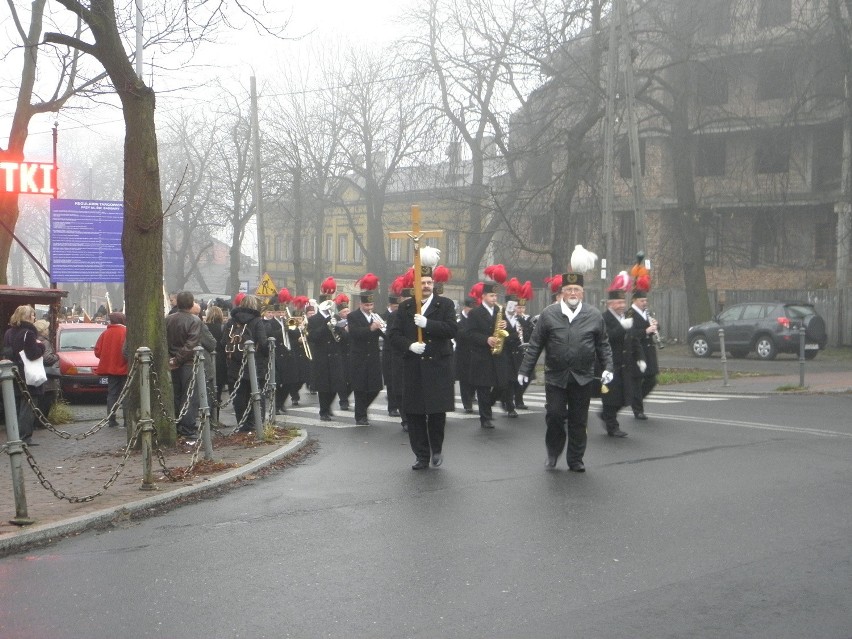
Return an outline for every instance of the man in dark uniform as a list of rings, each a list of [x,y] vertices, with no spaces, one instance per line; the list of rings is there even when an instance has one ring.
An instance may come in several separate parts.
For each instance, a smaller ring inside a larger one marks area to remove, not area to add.
[[[343,371],[344,385],[342,391],[338,393],[339,406],[342,411],[348,411],[352,410],[349,399],[352,393],[350,358],[351,339],[349,334],[348,319],[350,313],[349,302],[349,298],[344,294],[340,294],[335,298],[336,310],[335,320],[336,318],[335,331],[339,337],[340,350],[343,360]]]
[[[624,317],[626,305],[626,288],[629,281],[626,272],[617,276],[607,291],[607,310],[603,315],[613,359],[613,380],[607,385],[608,391],[601,394],[603,409],[600,415],[609,436],[619,438],[627,437],[627,433],[621,430],[617,415],[622,407],[630,404],[632,397],[632,367],[642,357],[635,338],[631,335],[632,319]],[[639,366],[643,366],[645,362],[639,361]]]
[[[448,298],[433,295],[433,284],[431,268],[427,266],[421,268],[422,309],[418,314],[414,298],[401,302],[387,333],[392,347],[402,354],[404,367],[403,407],[406,415],[410,445],[417,459],[411,469],[420,470],[428,468],[430,457],[434,466],[440,466],[443,460],[442,449],[447,412],[454,409],[453,349],[452,340],[457,332],[454,302]],[[423,342],[418,342],[418,327],[422,333]]]
[[[567,459],[569,470],[575,472],[586,472],[583,460],[587,439],[586,429],[596,360],[603,369],[600,380],[607,385],[612,379],[612,356],[602,315],[597,309],[583,303],[583,273],[567,273],[562,275],[562,299],[543,310],[531,336],[518,377],[520,383],[527,382],[543,349],[546,351],[545,366],[547,469],[553,469],[567,444]]]
[[[350,341],[350,381],[355,397],[355,415],[356,425],[369,425],[368,409],[383,387],[380,346],[379,341],[383,335],[384,323],[379,316],[373,313],[375,301],[374,294],[379,280],[370,272],[360,280],[359,308],[348,315],[348,329]]]
[[[637,363],[631,364],[632,386],[632,395],[631,406],[635,419],[644,421],[648,419],[644,411],[644,398],[653,390],[657,383],[657,376],[659,372],[656,345],[654,341],[654,335],[658,332],[657,321],[647,314],[647,290],[635,286],[632,295],[632,305],[625,315],[632,320],[631,334],[637,341],[643,353],[641,359],[646,365],[643,371]]]
[[[382,374],[386,391],[388,415],[392,417],[400,417],[400,408],[401,383],[397,386],[393,373],[393,355],[395,352],[388,342],[386,336],[383,336],[382,343]],[[399,302],[399,296],[391,293],[388,297],[388,304],[387,309],[379,315],[388,327],[391,323],[392,317],[397,310]]]
[[[523,359],[524,351],[519,330],[520,324],[516,318],[515,313],[519,299],[518,294],[519,290],[511,292],[507,289],[504,312],[508,334],[505,341],[503,350],[508,360],[509,372],[508,385],[502,398],[509,418],[517,418],[515,399],[517,393],[521,386],[517,381],[517,375]]]
[[[313,387],[318,394],[320,421],[332,421],[333,415],[331,409],[334,398],[345,388],[344,371],[344,363],[341,349],[340,336],[335,329],[336,321],[333,317],[336,309],[335,302],[329,298],[319,303],[318,312],[309,318],[307,327],[309,344],[312,353]]]
[[[469,314],[478,303],[474,297],[468,296],[464,300],[461,312],[458,318],[458,331],[455,339],[456,343],[455,354],[455,374],[459,384],[460,397],[465,413],[469,414],[473,413],[472,402],[476,391],[470,380],[470,346],[465,333]]]
[[[526,312],[527,299],[522,295],[519,299],[515,311],[514,316],[516,320],[516,329],[520,338],[522,351],[525,352],[528,341],[532,333],[534,326],[532,319]],[[526,411],[527,407],[524,401],[524,394],[529,385],[529,381],[524,384],[516,384],[514,392],[515,408]],[[530,379],[535,379],[534,371]],[[529,295],[533,295],[531,289]]]
[[[469,372],[471,384],[475,387],[481,427],[490,429],[494,428],[492,410],[493,404],[509,390],[510,363],[506,353],[495,354],[491,351],[498,343],[498,337],[494,335],[496,330],[506,330],[506,321],[497,317],[503,312],[497,303],[496,283],[484,282],[481,304],[470,312],[465,330],[465,336],[470,346]]]

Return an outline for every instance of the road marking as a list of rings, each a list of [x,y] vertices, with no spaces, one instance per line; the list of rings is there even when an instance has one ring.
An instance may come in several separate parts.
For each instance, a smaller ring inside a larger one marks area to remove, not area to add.
[[[847,433],[836,431],[822,429],[788,426],[733,420],[718,419],[703,417],[677,416],[658,414],[648,414],[649,418],[705,424],[723,425],[754,429],[766,430],[795,433],[823,437],[831,437],[852,438],[852,433]]]

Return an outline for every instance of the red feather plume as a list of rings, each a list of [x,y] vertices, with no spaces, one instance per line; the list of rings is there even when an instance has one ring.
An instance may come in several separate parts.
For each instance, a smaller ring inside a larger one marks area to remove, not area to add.
[[[451,271],[447,267],[443,265],[439,265],[433,269],[433,281],[437,283],[441,283],[449,281],[452,275]]]
[[[403,284],[404,284],[403,288],[414,288],[414,271],[412,267],[403,275]]]
[[[235,306],[239,306],[242,300],[245,298],[246,294],[241,292],[235,296],[234,300],[234,304]]]
[[[484,274],[491,279],[498,283],[503,284],[507,278],[507,272],[504,265],[500,264],[487,266],[484,270]]]
[[[278,293],[278,302],[284,304],[289,303],[293,299],[291,294],[286,287],[281,289]]]
[[[646,274],[637,277],[634,282],[634,290],[646,292],[650,291],[651,284],[651,280],[646,269]]]
[[[374,290],[378,287],[379,281],[378,277],[372,273],[368,273],[356,282],[356,286],[360,286],[360,290]]]
[[[529,300],[533,299],[534,295],[533,288],[531,283],[528,279],[522,286],[519,295],[520,298],[528,301]]]
[[[513,277],[506,282],[505,287],[505,291],[506,295],[520,296],[521,288],[521,284],[517,278]]]
[[[477,300],[477,303],[481,303],[483,293],[484,283],[482,282],[478,282],[473,285],[469,292],[469,296]]]
[[[321,289],[321,293],[330,295],[336,292],[336,283],[333,277],[328,277],[322,283],[320,289]]]
[[[405,276],[401,275],[396,277],[390,287],[391,292],[398,296],[401,294],[403,288],[405,288],[404,281],[404,277]]]
[[[560,291],[562,278],[561,273],[544,279],[544,283],[549,285],[549,287],[552,293],[557,293]]]
[[[295,308],[299,309],[303,309],[307,306],[309,302],[309,298],[303,295],[301,296],[297,296],[293,298],[293,304]]]
[[[349,303],[350,299],[345,293],[341,293],[334,298],[334,303],[339,306]]]

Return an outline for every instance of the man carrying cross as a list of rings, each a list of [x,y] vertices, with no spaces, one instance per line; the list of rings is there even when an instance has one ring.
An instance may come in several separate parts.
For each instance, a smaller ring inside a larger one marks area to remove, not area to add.
[[[392,347],[403,354],[404,373],[403,378],[403,405],[407,420],[410,445],[416,457],[412,470],[422,470],[428,468],[430,460],[435,467],[441,466],[443,460],[442,449],[447,412],[454,410],[453,340],[457,331],[454,302],[450,299],[433,294],[432,268],[437,265],[439,250],[424,246],[422,266],[419,243],[424,234],[419,231],[419,207],[412,206],[413,233],[405,234],[414,241],[415,267],[415,297],[401,302],[387,330],[387,338]]]

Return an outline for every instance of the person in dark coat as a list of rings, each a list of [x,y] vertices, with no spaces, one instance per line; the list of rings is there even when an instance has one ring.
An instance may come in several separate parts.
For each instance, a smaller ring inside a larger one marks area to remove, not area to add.
[[[256,431],[263,424],[256,424],[251,399],[250,372],[248,368],[242,366],[245,344],[249,340],[253,341],[255,348],[255,365],[259,387],[262,391],[267,376],[268,350],[266,328],[260,314],[260,301],[255,295],[243,295],[236,308],[232,309],[229,320],[223,328],[223,342],[225,346],[229,384],[234,391],[233,405],[240,432]]]
[[[642,354],[636,339],[631,333],[632,319],[624,317],[626,306],[626,289],[620,284],[627,283],[626,272],[623,277],[619,275],[608,290],[607,309],[603,314],[613,359],[613,380],[607,385],[608,391],[601,394],[603,409],[600,415],[609,436],[619,438],[626,437],[627,433],[621,430],[617,417],[619,410],[630,403],[632,398],[632,366],[637,363],[641,367],[645,363],[641,361]]]
[[[602,314],[596,308],[582,303],[583,295],[583,273],[567,273],[562,275],[562,299],[544,309],[531,336],[517,381],[524,383],[528,380],[542,351],[546,351],[545,364],[546,421],[547,427],[545,441],[547,451],[546,468],[553,469],[567,444],[567,459],[569,470],[576,472],[585,472],[583,460],[587,438],[586,430],[596,362],[602,368],[601,381],[607,385],[612,379],[612,355]]]
[[[283,406],[285,398],[285,393],[283,385],[284,355],[286,350],[284,344],[284,334],[286,327],[279,317],[281,313],[276,306],[267,306],[263,311],[262,315],[267,338],[272,337],[275,341],[274,357],[275,383],[275,405],[268,407],[270,413],[281,414],[285,412]]]
[[[379,316],[373,313],[375,301],[374,292],[379,280],[367,279],[373,274],[368,274],[360,280],[362,289],[359,295],[359,308],[349,313],[347,317],[350,343],[349,357],[350,381],[355,397],[355,415],[356,425],[369,425],[368,409],[383,387],[383,382],[379,341],[383,335],[384,323]]]
[[[334,397],[345,390],[344,361],[340,335],[335,328],[337,320],[333,317],[337,306],[331,298],[318,303],[318,312],[309,318],[307,327],[309,344],[312,354],[313,375],[312,388],[318,393],[319,403],[319,415],[321,421],[332,421],[333,414],[331,408]]]
[[[344,385],[342,390],[338,394],[338,398],[339,406],[342,411],[348,411],[352,410],[350,399],[352,392],[352,379],[350,361],[351,339],[349,334],[348,321],[349,312],[348,299],[344,304],[335,299],[337,311],[335,318],[336,322],[334,330],[339,336],[339,341],[343,365],[343,371]]]
[[[473,412],[472,404],[475,393],[475,388],[470,381],[470,346],[465,333],[469,315],[477,303],[476,298],[468,296],[464,300],[458,320],[458,330],[455,340],[455,377],[459,383],[459,389],[460,399],[465,413],[469,414]]]
[[[166,317],[166,335],[169,354],[169,364],[174,392],[174,408],[176,417],[183,407],[187,407],[177,425],[177,435],[189,438],[196,437],[198,430],[197,423],[199,404],[197,384],[201,377],[193,382],[195,347],[199,345],[201,334],[201,319],[193,314],[194,296],[190,291],[182,291],[177,294],[175,310]]]
[[[37,329],[34,324],[36,320],[36,313],[33,307],[28,305],[23,305],[16,308],[12,315],[3,339],[4,355],[15,363],[20,379],[25,380],[23,365],[20,355],[20,351],[24,351],[28,359],[33,360],[43,356],[45,352],[45,345],[39,341]],[[19,438],[28,446],[39,445],[32,441],[35,420],[35,416],[31,404],[23,394],[16,382],[14,389],[17,406],[17,417]],[[42,392],[43,385],[38,387],[27,385],[27,389],[36,403]]]
[[[644,399],[655,388],[659,371],[657,353],[657,347],[654,341],[654,335],[658,333],[657,321],[647,313],[647,291],[635,287],[632,294],[632,305],[625,315],[633,321],[631,334],[637,341],[643,352],[642,359],[646,365],[644,371],[635,363],[631,364],[632,386],[632,395],[631,406],[635,418],[639,420],[647,420],[644,410]]]
[[[521,349],[524,354],[526,347],[533,330],[534,324],[531,317],[526,314],[526,306],[527,300],[522,296],[518,302],[515,311],[516,327],[521,343]],[[515,384],[514,390],[515,409],[526,410],[527,408],[524,399],[524,394],[529,385],[529,381],[523,384]],[[535,379],[534,371],[529,379]],[[524,358],[522,354],[521,361]]]
[[[224,314],[220,306],[210,303],[205,313],[205,322],[210,333],[213,337],[217,344],[214,358],[215,364],[215,386],[213,394],[209,401],[215,424],[219,422],[219,406],[222,392],[228,388],[228,380],[227,363],[223,340]]]
[[[406,415],[410,445],[416,457],[412,470],[428,469],[430,458],[434,466],[441,466],[443,459],[443,446],[446,412],[454,410],[453,341],[458,329],[453,301],[445,297],[433,295],[433,280],[430,266],[422,267],[420,280],[422,296],[421,312],[417,313],[416,300],[410,299],[401,302],[392,323],[386,331],[391,346],[403,355],[403,406]],[[423,342],[418,342],[418,327],[422,333]]]
[[[400,410],[400,399],[402,387],[400,379],[398,384],[394,376],[393,358],[396,351],[390,346],[385,335],[383,335],[381,344],[382,350],[382,375],[386,390],[388,415],[392,417],[398,417],[401,415]],[[386,310],[380,315],[386,326],[390,325],[394,314],[397,310],[399,302],[399,296],[393,294],[388,296],[388,305]]]
[[[515,403],[516,391],[520,386],[517,381],[517,375],[524,356],[524,350],[518,329],[520,325],[515,316],[515,311],[517,307],[518,298],[516,294],[507,294],[505,299],[504,314],[508,335],[504,340],[503,352],[508,362],[509,371],[508,375],[507,386],[503,393],[502,400],[509,418],[518,418]]]
[[[494,428],[492,417],[492,407],[497,400],[504,397],[509,388],[510,364],[508,354],[505,350],[499,354],[493,354],[492,350],[499,341],[494,334],[496,329],[505,330],[507,325],[505,318],[497,319],[503,313],[502,308],[497,303],[496,283],[484,282],[481,304],[470,312],[466,326],[464,336],[470,346],[469,371],[471,383],[475,387],[481,428]]]

